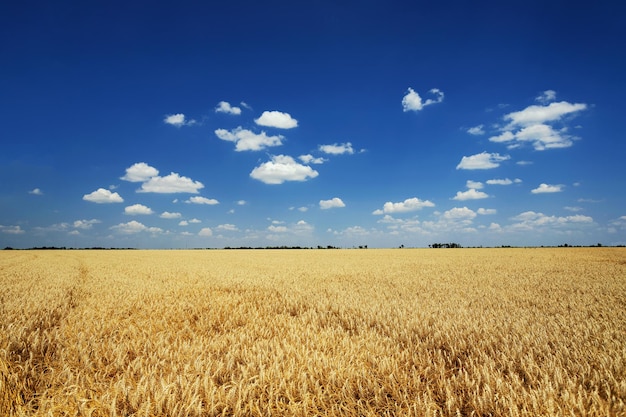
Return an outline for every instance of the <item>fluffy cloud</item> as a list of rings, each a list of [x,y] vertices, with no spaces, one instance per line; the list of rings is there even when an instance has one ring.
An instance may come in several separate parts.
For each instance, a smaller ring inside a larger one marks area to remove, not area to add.
[[[283,136],[279,135],[269,136],[264,132],[257,134],[240,126],[230,131],[223,129],[219,129],[215,130],[215,134],[219,139],[227,141],[234,142],[236,151],[256,151],[264,149],[268,147],[278,146],[282,145]]]
[[[340,144],[337,143],[329,145],[320,145],[319,150],[327,154],[337,155],[346,154],[353,154],[354,150],[351,143],[349,142]]]
[[[43,193],[40,188],[35,188],[27,193],[35,195],[43,195]]]
[[[516,179],[513,181],[507,178],[505,179],[495,179],[487,180],[486,183],[490,185],[509,185],[513,183],[513,182],[518,183],[522,182],[521,181],[520,179]]]
[[[215,199],[211,199],[204,197],[199,196],[195,196],[190,198],[185,202],[188,203],[198,204],[209,205],[215,205],[219,204],[219,201]]]
[[[175,212],[169,212],[165,211],[158,217],[165,219],[176,219],[181,217],[182,216],[181,213]]]
[[[159,172],[156,168],[150,166],[143,162],[133,164],[131,167],[126,169],[126,173],[121,179],[126,181],[133,182],[143,182],[148,180],[153,177],[157,176]]]
[[[484,125],[482,124],[479,125],[474,127],[472,127],[467,130],[467,134],[468,133],[472,135],[481,135],[485,134]]]
[[[198,233],[199,237],[200,236],[208,237],[213,235],[213,234],[212,230],[208,227],[204,228],[202,228]]]
[[[305,164],[323,164],[327,160],[321,157],[317,158],[316,158],[309,154],[305,154],[307,155],[301,155],[297,158],[299,159]]]
[[[127,206],[124,211],[126,215],[148,215],[153,214],[153,210],[146,206],[141,204],[133,204],[135,205]]]
[[[234,115],[240,115],[241,113],[241,108],[232,106],[228,102],[224,101],[220,101],[215,109],[216,114],[217,113],[224,113]]]
[[[472,189],[481,189],[485,186],[480,182],[469,180],[467,180],[466,183],[466,187]]]
[[[446,211],[442,216],[443,219],[449,220],[462,221],[474,219],[478,215],[474,211],[466,207],[459,208],[455,207],[450,210]]]
[[[261,116],[257,119],[255,119],[255,123],[259,125],[284,129],[289,129],[297,127],[298,123],[296,119],[293,119],[289,113],[285,113],[278,111],[264,111]]]
[[[96,219],[92,219],[90,220],[78,220],[74,221],[73,226],[74,228],[79,229],[87,230],[93,228],[91,227],[95,224],[101,223],[101,221]]]
[[[561,217],[543,215],[545,214],[532,211],[526,211],[511,219],[518,222],[509,226],[509,229],[526,231],[547,228],[556,228],[567,227],[573,225],[590,224],[594,222],[592,217],[581,215],[576,215]]]
[[[542,103],[547,103],[555,100],[556,98],[556,92],[553,90],[546,90],[536,97],[535,100]]]
[[[284,155],[271,156],[271,161],[266,162],[254,168],[250,174],[250,177],[268,184],[281,184],[286,181],[305,181],[309,179],[317,177],[319,173],[308,166],[297,163],[292,157]]]
[[[188,226],[189,224],[189,222],[185,220],[181,220],[178,224],[180,226]]]
[[[0,225],[0,232],[8,234],[22,234],[26,232],[18,225],[14,226],[8,226]]]
[[[204,185],[198,181],[194,181],[187,177],[181,176],[177,173],[172,172],[168,176],[162,177],[158,176],[152,177],[142,184],[141,188],[137,192],[168,193],[188,193],[197,194],[199,189],[204,188]]]
[[[83,200],[100,204],[111,203],[120,203],[124,201],[123,199],[117,192],[113,193],[108,190],[103,188],[99,188],[99,189],[89,194],[85,194],[82,198]]]
[[[223,231],[236,231],[240,230],[235,226],[237,225],[229,224],[222,224],[217,226],[217,229]]]
[[[567,133],[568,127],[557,128],[552,124],[563,121],[566,116],[574,115],[586,109],[587,105],[583,103],[570,103],[562,100],[561,102],[552,102],[546,105],[532,105],[520,111],[512,112],[505,115],[504,120],[508,122],[499,135],[493,136],[488,140],[498,143],[507,143],[509,148],[519,147],[525,143],[530,143],[537,150],[563,148],[572,146],[574,137]],[[537,100],[546,103],[555,98],[555,92],[547,89]]]
[[[500,164],[500,162],[510,159],[510,156],[506,155],[501,155],[498,153],[492,153],[482,152],[482,153],[469,156],[463,156],[461,162],[457,165],[456,169],[474,170],[479,169],[488,169],[497,168]]]
[[[469,190],[462,192],[461,191],[457,192],[455,197],[452,199],[455,200],[462,201],[467,200],[471,200],[488,198],[489,196],[485,193],[481,191],[478,191],[474,188],[470,188]]]
[[[343,201],[339,198],[336,197],[328,200],[320,200],[319,203],[320,209],[324,209],[339,208],[345,207],[345,205]]]
[[[495,209],[490,209],[480,208],[477,210],[477,214],[482,215],[492,215],[497,213],[497,210]]]
[[[403,112],[414,111],[420,111],[425,107],[429,105],[442,102],[444,98],[444,93],[436,88],[431,89],[429,92],[435,96],[435,99],[427,99],[424,103],[418,93],[409,87],[406,94],[402,100]]]
[[[433,203],[428,200],[421,200],[415,197],[407,199],[402,202],[392,203],[394,202],[387,202],[384,204],[382,209],[378,209],[372,213],[376,215],[395,213],[401,213],[410,212],[414,211],[419,210],[425,207],[435,207],[434,203]]]
[[[180,113],[179,114],[175,114],[167,115],[164,119],[164,123],[175,126],[176,127],[187,126],[192,125],[196,123],[196,121],[192,119],[191,120],[187,120],[184,114]]]
[[[139,222],[133,220],[127,223],[121,223],[115,226],[111,226],[110,229],[118,232],[124,234],[133,234],[143,232],[147,232],[155,234],[164,232],[161,228],[153,227],[148,227]]]
[[[562,191],[563,185],[551,185],[543,183],[541,184],[540,184],[538,188],[531,190],[531,193],[535,194],[544,193],[555,193],[560,192]]]

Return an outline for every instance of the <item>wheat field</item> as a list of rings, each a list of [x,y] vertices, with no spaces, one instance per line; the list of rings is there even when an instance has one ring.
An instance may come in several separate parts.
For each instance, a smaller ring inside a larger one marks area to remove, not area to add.
[[[626,416],[626,250],[622,248],[565,248],[503,249],[98,251],[0,251],[0,414],[4,416],[397,416]]]

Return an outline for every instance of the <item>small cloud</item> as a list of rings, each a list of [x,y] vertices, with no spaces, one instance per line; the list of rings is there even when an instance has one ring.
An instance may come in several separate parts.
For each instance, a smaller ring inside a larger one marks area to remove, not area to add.
[[[467,180],[466,183],[466,187],[470,189],[482,189],[484,186],[482,182],[473,181],[471,180]]]
[[[327,154],[337,155],[346,154],[354,154],[354,150],[351,143],[347,142],[348,143],[343,143],[339,144],[337,143],[330,145],[320,145],[319,150]]]
[[[477,210],[477,214],[482,215],[492,215],[497,213],[497,210],[495,209],[490,209],[480,208]]]
[[[524,160],[516,162],[517,165],[524,166],[532,165],[534,163],[531,161],[525,161]]]
[[[261,116],[257,119],[255,119],[255,123],[258,125],[278,128],[283,129],[289,129],[294,128],[298,126],[298,121],[292,118],[290,114],[278,111],[264,111]]]
[[[159,172],[156,168],[152,167],[147,164],[143,162],[139,162],[134,164],[130,167],[126,169],[126,173],[121,179],[126,181],[133,182],[143,182],[148,180],[153,177],[157,176]]]
[[[284,138],[282,135],[277,135],[269,136],[264,132],[257,134],[240,126],[230,131],[223,129],[218,129],[214,131],[215,135],[220,139],[225,141],[234,142],[236,151],[255,151],[262,150],[268,147],[281,146]]]
[[[583,208],[582,207],[572,206],[565,206],[564,209],[573,212],[579,212],[583,210]]]
[[[483,135],[485,134],[484,125],[482,124],[479,125],[474,127],[469,128],[467,131],[469,134],[477,136],[478,135]]]
[[[180,226],[188,226],[189,224],[189,222],[185,220],[181,220],[178,224]]]
[[[534,99],[537,101],[545,104],[555,100],[556,98],[556,92],[553,90],[547,90],[543,92],[538,96]]]
[[[309,154],[305,154],[307,155],[301,155],[297,158],[299,159],[305,164],[322,164],[327,161],[327,160],[321,157],[316,158]]]
[[[249,110],[252,110],[252,107],[250,105],[243,101],[242,102],[241,100],[240,105],[243,107]]]
[[[93,228],[91,227],[95,224],[101,223],[101,221],[96,219],[92,219],[90,220],[78,220],[74,221],[73,226],[74,228],[79,229],[87,230]]]
[[[199,237],[200,236],[208,237],[213,235],[212,229],[208,227],[204,228],[202,228],[198,233]]]
[[[165,219],[177,219],[181,217],[182,216],[181,213],[175,212],[168,212],[166,211],[159,215],[161,216],[158,217]]]
[[[153,210],[146,206],[141,204],[133,204],[135,205],[128,206],[125,208],[124,213],[128,215],[148,215],[153,214]]]
[[[327,209],[336,208],[340,208],[345,207],[345,205],[343,201],[339,198],[336,197],[329,200],[320,200],[319,203],[320,209],[326,210]]]
[[[490,185],[509,185],[513,183],[513,181],[507,178],[505,179],[495,179],[487,180],[486,183]],[[516,180],[516,182],[518,181],[522,181],[520,180]]]
[[[543,183],[541,184],[540,184],[538,188],[531,190],[531,193],[535,194],[544,193],[555,193],[560,192],[562,191],[563,185],[551,185]]]
[[[436,205],[428,200],[421,200],[415,197],[407,199],[402,202],[386,202],[381,209],[374,211],[373,214],[377,215],[395,213],[402,213],[416,211],[421,209],[425,207],[433,207]]]
[[[176,114],[167,115],[164,119],[164,123],[177,127],[188,126],[195,124],[196,124],[196,121],[192,119],[191,120],[187,120],[184,114],[180,113]]]
[[[139,222],[133,220],[127,223],[121,223],[115,226],[111,226],[110,229],[118,232],[124,234],[134,234],[142,232],[147,232],[155,234],[162,233],[163,231],[162,229],[155,227],[148,227]]]
[[[217,113],[224,113],[232,115],[240,115],[241,113],[241,108],[231,106],[229,102],[224,101],[220,101],[215,109],[216,114]]]
[[[276,233],[284,233],[288,231],[288,228],[285,226],[281,226],[270,225],[267,229],[268,231]]]
[[[402,102],[403,112],[414,111],[420,111],[425,107],[429,105],[442,102],[444,98],[444,93],[440,90],[436,88],[431,89],[429,92],[435,96],[435,99],[427,99],[424,103],[418,93],[409,87],[405,96],[403,97]]]
[[[242,206],[246,205],[248,204],[246,200],[240,200],[236,202],[237,205]]]
[[[27,193],[34,195],[43,195],[43,193],[40,188],[35,188]]]
[[[202,222],[201,221],[201,220],[194,218],[190,220],[189,219],[189,223],[197,224]]]
[[[467,200],[471,200],[488,198],[489,196],[485,193],[477,190],[473,188],[463,192],[460,191],[456,193],[456,196],[452,199],[455,200],[462,201]]]
[[[261,181],[267,184],[281,184],[287,181],[305,181],[316,177],[320,174],[308,166],[297,163],[292,157],[284,155],[271,156],[271,161],[266,162],[253,169],[250,174],[251,178]]]
[[[82,199],[86,201],[100,204],[115,203],[121,203],[125,200],[116,192],[114,193],[108,190],[103,188],[99,188],[99,189],[89,194],[85,194]]]
[[[215,205],[219,204],[219,201],[215,199],[211,199],[204,197],[199,196],[195,196],[190,198],[185,202],[188,203],[196,204],[209,205]]]
[[[181,176],[177,173],[173,172],[164,177],[156,176],[151,178],[144,182],[138,192],[147,193],[188,193],[197,194],[199,189],[205,188],[201,182],[193,180],[187,177]]]
[[[8,234],[23,234],[26,232],[18,225],[12,226],[8,226],[0,225],[0,232]]]
[[[239,230],[235,225],[231,224],[222,224],[217,226],[217,229],[221,231],[237,231]]]
[[[501,155],[498,153],[492,153],[482,152],[482,153],[469,156],[463,156],[461,162],[457,165],[456,169],[474,170],[479,169],[490,169],[499,167],[500,162],[510,159],[510,156],[506,155]]]

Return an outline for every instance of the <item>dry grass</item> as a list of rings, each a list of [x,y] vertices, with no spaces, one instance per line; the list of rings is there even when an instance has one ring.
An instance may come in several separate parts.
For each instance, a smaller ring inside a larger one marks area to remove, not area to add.
[[[626,250],[609,248],[559,249],[226,251],[3,251],[0,260],[0,416],[140,416],[287,415],[362,416],[395,415],[434,416],[475,415],[490,416],[626,416]]]

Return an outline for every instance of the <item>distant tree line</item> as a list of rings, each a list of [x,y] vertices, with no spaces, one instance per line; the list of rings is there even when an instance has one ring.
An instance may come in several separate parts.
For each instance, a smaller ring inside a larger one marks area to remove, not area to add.
[[[460,244],[456,243],[434,243],[429,245],[429,248],[462,248],[462,246]]]

